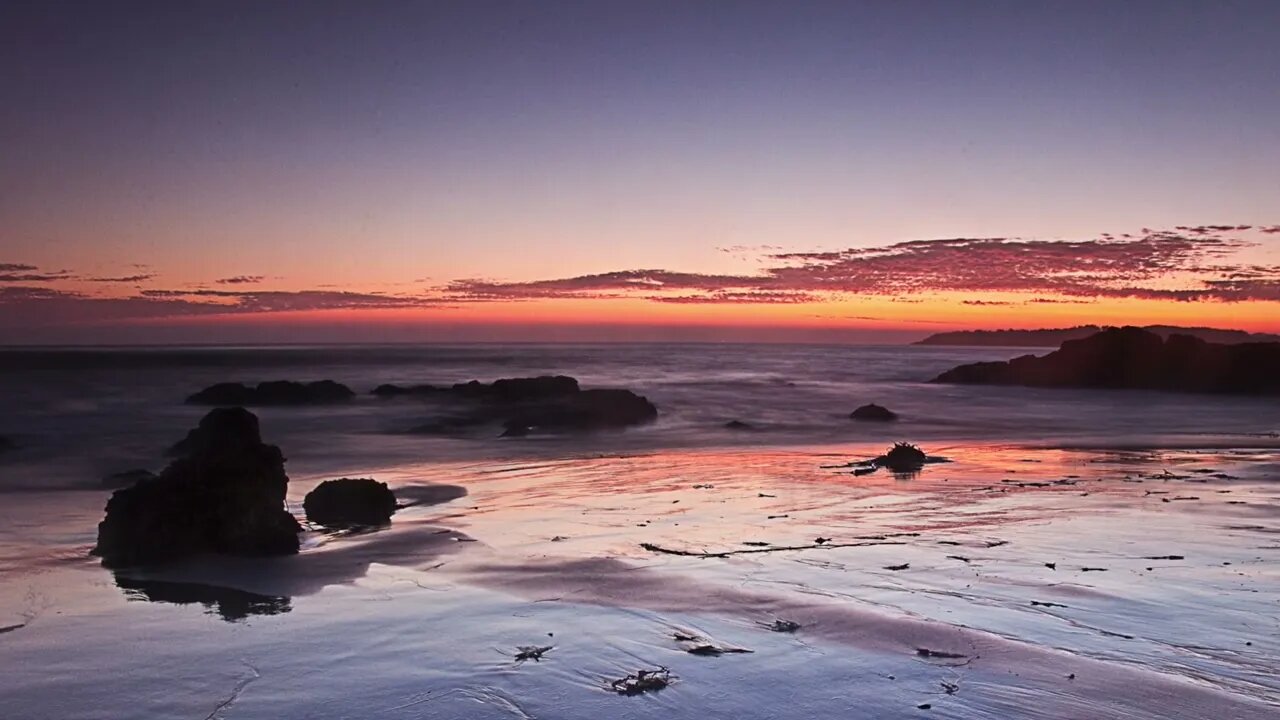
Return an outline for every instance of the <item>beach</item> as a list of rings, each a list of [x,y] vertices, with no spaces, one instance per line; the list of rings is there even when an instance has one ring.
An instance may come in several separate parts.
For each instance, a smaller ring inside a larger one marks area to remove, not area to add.
[[[1087,392],[929,385],[925,380],[954,364],[1023,353],[999,348],[621,345],[424,348],[343,348],[131,351],[117,357],[3,354],[5,391],[17,401],[4,432],[20,445],[2,461],[0,629],[0,716],[29,718],[480,718],[775,717],[782,710],[795,717],[1268,718],[1280,715],[1276,602],[1280,600],[1280,410],[1267,400],[1137,392]],[[211,382],[285,379],[345,381],[361,394],[349,406],[258,409],[264,441],[280,445],[288,459],[290,509],[300,516],[303,495],[326,478],[372,477],[387,483],[404,505],[387,528],[359,532],[306,529],[299,555],[264,559],[207,557],[154,568],[108,571],[89,554],[109,491],[99,485],[103,473],[164,465],[161,452],[204,414],[181,399]],[[381,382],[458,382],[565,372],[591,387],[627,387],[653,400],[661,414],[652,425],[586,435],[427,437],[407,432],[431,403],[371,399],[367,392]],[[913,475],[854,474],[851,463],[875,457],[897,440],[916,442],[940,461]],[[639,670],[668,670],[669,686],[629,697],[610,684]],[[902,416],[889,425],[850,422],[849,411],[874,400]],[[749,423],[752,431],[727,430],[730,419]]]

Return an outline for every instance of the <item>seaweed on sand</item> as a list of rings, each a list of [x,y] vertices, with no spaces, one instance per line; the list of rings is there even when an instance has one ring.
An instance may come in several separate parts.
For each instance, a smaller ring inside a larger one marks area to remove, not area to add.
[[[552,650],[554,646],[518,646],[515,658],[516,662],[523,662],[529,660],[540,661],[544,654]]]
[[[649,670],[641,669],[622,678],[610,681],[609,688],[620,695],[633,696],[664,689],[670,685],[675,678],[666,667],[658,667],[657,669]]]
[[[776,619],[771,623],[758,623],[763,627],[775,632],[790,633],[794,633],[803,627],[798,623],[790,620]]]

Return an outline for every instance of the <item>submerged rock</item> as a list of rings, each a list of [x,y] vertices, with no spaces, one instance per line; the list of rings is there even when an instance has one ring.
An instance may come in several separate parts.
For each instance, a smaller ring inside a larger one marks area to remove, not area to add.
[[[345,385],[329,380],[306,383],[287,381],[263,382],[254,387],[239,383],[217,383],[186,398],[187,404],[232,406],[303,405],[340,403],[350,401],[356,394]]]
[[[307,519],[311,522],[328,527],[343,527],[387,524],[397,508],[396,497],[385,483],[367,478],[343,478],[323,482],[304,497],[304,508]]]
[[[257,417],[242,407],[212,409],[181,444],[181,456],[155,477],[141,479],[130,487],[115,491],[106,505],[106,515],[98,527],[98,542],[93,551],[108,568],[159,563],[205,553],[257,556],[297,553],[300,525],[284,507],[288,478],[284,470],[284,458],[279,448],[261,442]]]
[[[1187,335],[1171,335],[1166,339],[1157,334],[1133,327],[1106,330],[1082,339],[1064,342],[1058,350],[1041,357],[1027,355],[1003,362],[982,362],[959,366],[938,376],[933,383],[987,384],[1114,389],[1143,389],[1209,393],[1280,394],[1280,342],[1229,344],[1210,343]]]
[[[600,429],[620,428],[652,421],[657,418],[657,408],[645,398],[629,390],[615,389],[596,389],[576,392],[550,400],[523,405],[503,423],[507,433],[526,433],[532,431],[578,431]]]
[[[895,421],[899,418],[897,414],[882,406],[875,404],[867,404],[856,409],[851,413],[849,417],[854,420],[878,422],[890,422]]]
[[[581,389],[576,379],[566,376],[542,376],[530,378],[501,379],[488,384],[473,381],[444,388],[427,385],[411,386],[382,385],[373,392],[381,397],[414,396],[444,400],[450,403],[445,413],[415,428],[414,432],[432,434],[453,435],[472,431],[483,426],[501,426],[505,437],[519,437],[534,432],[571,432],[621,428],[652,421],[658,416],[657,408],[644,397],[625,389]]]

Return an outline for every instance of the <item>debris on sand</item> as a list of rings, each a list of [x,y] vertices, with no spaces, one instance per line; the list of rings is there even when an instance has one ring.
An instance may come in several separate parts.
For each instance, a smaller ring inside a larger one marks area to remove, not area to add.
[[[651,552],[678,556],[710,558],[723,558],[735,555],[818,549],[828,549],[885,545],[904,545],[908,543],[897,541],[878,541],[874,540],[845,543],[832,543],[792,546],[774,546],[716,552],[703,552],[668,548],[651,543],[641,543],[639,547]]]
[[[687,649],[686,652],[693,655],[717,657],[724,654],[731,654],[752,653],[753,651],[745,648],[725,647],[708,643],[696,645]]]
[[[885,570],[894,571],[899,571],[909,569],[910,565],[909,563],[902,563],[904,564],[885,566],[884,568]]]
[[[649,692],[658,691],[667,688],[675,678],[665,666],[652,670],[640,670],[623,678],[611,681],[608,686],[616,693],[626,696],[634,696]]]
[[[921,657],[944,659],[964,659],[968,657],[964,654],[933,650],[921,647],[916,649],[916,654]]]
[[[529,660],[540,661],[545,654],[554,648],[554,646],[518,646],[515,658],[516,662],[523,662]]]
[[[803,627],[798,623],[793,621],[780,619],[776,619],[771,623],[758,623],[763,627],[775,632],[790,633],[794,633]]]

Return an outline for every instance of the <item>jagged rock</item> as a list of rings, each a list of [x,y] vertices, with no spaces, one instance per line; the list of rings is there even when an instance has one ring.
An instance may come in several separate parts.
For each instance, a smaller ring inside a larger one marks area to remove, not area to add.
[[[330,380],[306,383],[287,381],[260,382],[255,388],[239,383],[218,383],[190,396],[186,399],[187,404],[230,406],[307,405],[320,404],[330,404],[346,402],[355,397],[355,393],[346,386]]]
[[[882,406],[875,404],[867,404],[856,409],[850,414],[850,418],[856,420],[878,422],[890,422],[895,421],[899,418],[897,414]]]
[[[386,524],[398,507],[395,496],[386,484],[369,478],[342,478],[323,482],[305,496],[304,505],[307,519],[311,522],[328,527],[342,527]]]
[[[1143,389],[1209,393],[1280,394],[1280,343],[1214,344],[1187,335],[1171,335],[1166,339],[1137,327],[1106,330],[1083,339],[1064,342],[1058,350],[1043,356],[1026,355],[1006,362],[983,362],[959,366],[938,376],[933,383],[991,384],[1112,389]]]
[[[148,478],[113,493],[106,507],[106,516],[99,526],[96,553],[109,568],[167,562],[198,554],[213,553],[254,556],[297,553],[299,524],[284,508],[288,479],[284,469],[284,457],[278,447],[261,443],[257,418],[243,407],[212,409],[183,442],[183,454],[154,478]]]
[[[140,482],[154,479],[157,477],[155,473],[145,469],[134,469],[126,471],[109,474],[105,476],[101,479],[100,483],[103,488],[116,489],[128,487]]]

